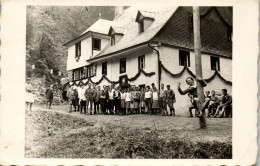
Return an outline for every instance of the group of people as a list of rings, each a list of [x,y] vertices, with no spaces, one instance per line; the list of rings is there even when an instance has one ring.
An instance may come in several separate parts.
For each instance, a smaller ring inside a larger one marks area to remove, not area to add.
[[[86,90],[82,84],[79,86],[71,86],[67,92],[67,97],[69,101],[70,107],[69,112],[76,111],[80,112],[82,114],[95,114],[118,115],[141,114],[148,114],[153,115],[160,114],[172,116],[175,116],[174,104],[176,100],[174,91],[170,87],[170,85],[167,85],[167,89],[164,88],[164,84],[161,85],[161,90],[159,91],[153,83],[151,86],[142,87],[132,86],[124,87],[112,85],[103,85],[102,91],[100,86],[88,84]],[[171,109],[167,112],[167,105]]]
[[[159,91],[153,83],[151,86],[142,87],[132,86],[126,86],[104,85],[102,88],[93,84],[88,84],[86,89],[82,84],[79,86],[70,86],[70,87],[66,95],[68,99],[70,107],[69,112],[77,111],[83,114],[123,115],[136,114],[145,114],[156,115],[158,114],[168,116],[175,116],[174,104],[176,101],[175,93],[168,84],[165,89],[164,85],[162,83]],[[189,117],[193,117],[192,110],[195,110],[195,115],[199,117],[203,115],[202,111],[208,110],[207,117],[232,117],[232,96],[227,93],[227,89],[222,89],[222,96],[217,96],[214,90],[205,92],[204,99],[200,107],[198,105],[199,99],[197,95],[197,84],[199,81],[204,88],[206,86],[206,82],[202,79],[199,78],[195,81],[192,77],[188,77],[186,81],[188,88],[182,90],[180,82],[177,86],[178,92],[182,95],[188,94],[190,100],[189,113],[190,113]],[[29,79],[27,79],[26,88],[26,109],[31,111],[34,100],[32,92],[33,89]],[[50,85],[45,94],[46,96],[46,107],[51,108],[53,97],[53,85]]]
[[[195,109],[196,115],[197,116],[202,116],[202,110],[208,110],[208,116],[206,117],[216,117],[220,118],[225,117],[232,117],[232,96],[227,93],[227,89],[222,89],[222,96],[218,97],[217,97],[215,92],[213,89],[210,93],[210,91],[206,91],[204,96],[205,98],[202,105],[200,109],[198,109],[198,104],[199,100],[197,94],[197,85],[193,78],[189,76],[186,80],[186,82],[189,86],[186,90],[182,90],[180,86],[182,84],[178,83],[178,89],[179,93],[183,95],[187,94],[189,95],[191,104],[189,108],[190,116],[188,117],[193,117],[192,110]],[[199,81],[203,87],[207,86],[205,81],[201,79],[197,79],[198,83]]]

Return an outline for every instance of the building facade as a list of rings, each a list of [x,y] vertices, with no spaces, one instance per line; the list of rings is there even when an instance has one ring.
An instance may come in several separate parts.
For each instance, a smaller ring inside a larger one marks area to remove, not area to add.
[[[142,86],[154,84],[160,89],[160,84],[169,85],[175,92],[177,101],[175,105],[176,110],[181,114],[186,112],[189,102],[189,97],[180,95],[177,90],[177,82],[181,83],[182,88],[188,87],[185,81],[187,77],[195,77],[195,55],[193,49],[193,27],[192,8],[188,7],[150,8],[140,8],[130,7],[124,10],[120,7],[116,7],[116,18],[112,21],[100,19],[77,38],[65,44],[68,48],[68,56],[67,67],[68,71],[72,71],[72,83],[77,84],[81,84],[94,83],[100,85],[119,84],[121,79],[126,77],[131,85]],[[214,90],[218,93],[221,93],[221,89],[226,88],[231,95],[232,91],[232,8],[226,7],[204,7],[200,9],[201,27],[202,62],[203,76],[208,85],[204,90]]]

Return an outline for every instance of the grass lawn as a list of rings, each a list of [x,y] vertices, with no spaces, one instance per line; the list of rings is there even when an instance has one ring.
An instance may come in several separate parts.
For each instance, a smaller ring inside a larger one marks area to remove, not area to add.
[[[32,112],[26,112],[25,157],[32,158],[166,158],[232,158],[232,119],[213,118],[207,119],[208,128],[204,129],[199,129],[199,123],[197,118],[159,116],[149,115],[135,115],[123,116],[101,115],[84,115],[74,112],[69,114],[67,106],[54,106],[52,110],[45,109],[41,106],[36,106]]]

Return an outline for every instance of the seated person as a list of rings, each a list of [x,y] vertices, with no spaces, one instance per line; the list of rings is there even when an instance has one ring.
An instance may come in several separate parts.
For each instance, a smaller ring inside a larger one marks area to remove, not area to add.
[[[227,89],[222,89],[222,94],[223,94],[222,98],[222,102],[220,102],[220,104],[217,108],[217,110],[214,116],[215,117],[227,117],[227,115],[231,114],[232,102],[232,96],[227,93]]]
[[[211,98],[210,93],[210,91],[205,91],[205,98],[209,98],[210,99]]]
[[[210,117],[214,115],[219,104],[219,99],[216,95],[214,89],[213,91],[212,89],[211,94],[210,100],[208,108],[209,114],[208,112],[208,117]]]

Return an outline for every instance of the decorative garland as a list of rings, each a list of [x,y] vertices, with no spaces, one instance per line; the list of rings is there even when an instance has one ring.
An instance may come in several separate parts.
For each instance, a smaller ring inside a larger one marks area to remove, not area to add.
[[[131,81],[135,81],[140,75],[142,73],[146,76],[150,77],[156,74],[154,73],[156,72],[152,72],[148,73],[146,72],[142,69],[140,69],[138,73],[133,77],[132,78],[128,78],[128,81],[133,82]]]
[[[95,82],[90,78],[88,78],[88,79],[85,83],[81,80],[79,80],[77,84],[76,82],[78,81],[75,82],[73,82],[69,85],[73,86],[71,85],[77,85],[77,86],[81,84],[86,85],[90,82],[92,84],[94,84],[99,85],[103,80],[103,79],[107,80],[110,84],[119,84],[120,80],[116,81],[112,81],[109,79],[104,75],[103,74],[99,81]],[[142,73],[146,76],[150,77],[156,74],[154,73],[156,72],[152,72],[148,73],[146,72],[142,69],[140,69],[138,73],[133,77],[132,78],[128,78],[128,82],[129,81],[131,82],[136,80],[141,74]]]
[[[96,82],[95,82],[90,78],[88,78],[88,79],[85,83],[81,80],[80,79],[78,83],[74,82],[73,82],[69,85],[77,85],[77,86],[81,84],[86,85],[90,82],[92,84],[94,84],[99,85],[104,79],[108,81],[111,84],[119,84],[120,80],[116,81],[112,81],[109,79],[108,79],[106,75],[102,75],[102,77]],[[177,78],[181,77],[185,70],[194,78],[196,78],[196,76],[189,68],[185,66],[179,73],[175,74],[171,73],[160,61],[160,69],[162,69],[173,78]],[[207,83],[212,81],[217,75],[225,84],[232,85],[232,82],[227,80],[221,76],[221,74],[217,71],[215,71],[213,75],[206,79],[204,79]],[[146,76],[150,77],[156,74],[154,73],[156,72],[152,72],[148,73],[146,72],[142,69],[140,69],[138,73],[134,76],[132,78],[128,78],[128,81],[132,82],[139,78],[139,77],[141,74],[142,73]],[[161,70],[160,71],[161,73]]]
[[[175,74],[171,73],[162,63],[160,63],[160,67],[168,74],[172,77],[174,78],[178,78],[181,77],[185,70],[187,70],[188,73],[194,78],[196,78],[196,76],[189,68],[185,66],[179,73]],[[213,75],[206,79],[203,79],[207,82],[210,82],[217,76],[225,83],[229,85],[232,85],[232,82],[227,80],[221,76],[221,74],[217,71],[215,71]]]

